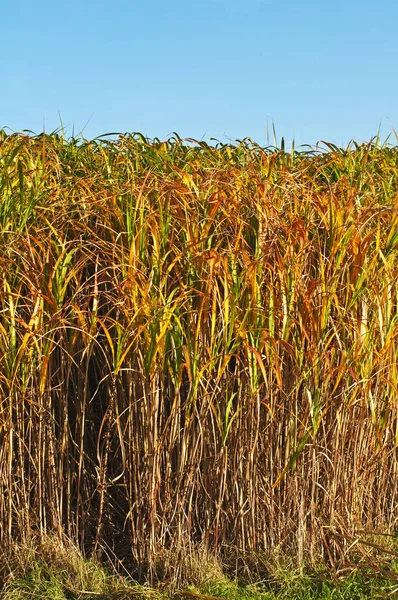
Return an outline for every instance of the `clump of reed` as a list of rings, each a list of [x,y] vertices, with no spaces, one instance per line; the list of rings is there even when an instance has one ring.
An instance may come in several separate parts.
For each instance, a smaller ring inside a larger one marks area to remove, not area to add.
[[[17,538],[22,544],[33,536],[66,535],[87,553],[115,559],[137,577],[157,577],[160,557],[198,547],[235,564],[276,549],[296,556],[299,562],[322,557],[338,569],[356,548],[375,543],[375,535],[394,543],[393,530],[397,525],[398,357],[398,149],[372,142],[343,149],[328,145],[323,152],[262,149],[249,140],[215,147],[190,140],[149,140],[137,134],[90,141],[65,138],[58,134],[32,136],[0,133],[0,545],[4,550]]]

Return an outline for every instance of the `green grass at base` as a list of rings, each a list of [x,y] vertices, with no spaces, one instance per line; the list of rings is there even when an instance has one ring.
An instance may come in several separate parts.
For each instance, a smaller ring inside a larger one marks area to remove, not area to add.
[[[274,591],[263,589],[254,585],[246,586],[240,586],[232,582],[216,583],[194,593],[159,591],[155,588],[150,588],[119,581],[110,581],[94,590],[90,589],[80,590],[69,587],[65,582],[65,578],[56,573],[47,573],[37,570],[28,577],[14,580],[1,595],[2,600],[80,600],[84,598],[90,600],[122,600],[154,598],[161,600],[171,600],[175,598],[184,598],[188,600],[209,600],[213,597],[228,600],[323,600],[330,599],[355,600],[396,597],[398,586],[388,581],[384,582],[368,580],[357,577],[352,577],[336,582],[322,582],[305,579],[298,581],[293,585],[288,584],[279,586],[279,590]]]
[[[179,589],[172,585],[160,584],[156,587],[141,585],[125,577],[119,575],[93,560],[86,560],[74,546],[61,548],[56,546],[52,540],[42,547],[30,547],[17,546],[12,553],[1,562],[1,576],[0,599],[5,600],[190,600],[212,600],[216,598],[228,600],[323,600],[330,599],[355,600],[398,597],[398,564],[391,564],[389,571],[383,571],[382,565],[373,576],[353,571],[344,577],[336,578],[331,571],[324,570],[304,575],[283,567],[274,572],[269,579],[250,584],[239,583],[224,575],[215,576],[214,573],[203,573],[203,586],[187,586],[183,589]]]

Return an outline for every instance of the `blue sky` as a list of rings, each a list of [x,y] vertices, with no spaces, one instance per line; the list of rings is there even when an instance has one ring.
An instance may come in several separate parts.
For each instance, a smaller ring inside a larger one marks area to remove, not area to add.
[[[250,137],[263,146],[267,143],[266,131],[275,125],[278,138],[295,139],[296,144],[313,144],[322,139],[344,145],[352,138],[362,142],[376,134],[381,122],[381,133],[385,137],[398,127],[398,1],[394,0],[95,0],[2,0],[0,10],[2,25],[0,39],[0,127],[50,132],[59,127],[61,118],[68,134],[83,132],[88,139],[109,132],[139,131],[150,137],[165,138],[175,130],[180,136],[206,140],[214,137],[222,141]]]

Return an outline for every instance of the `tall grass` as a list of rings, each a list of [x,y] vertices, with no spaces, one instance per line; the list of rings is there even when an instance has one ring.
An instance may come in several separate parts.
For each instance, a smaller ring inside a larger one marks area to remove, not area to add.
[[[65,534],[88,553],[117,558],[137,575],[154,577],[178,569],[178,559],[197,545],[238,566],[249,557],[276,549],[293,554],[299,560],[324,558],[338,569],[353,549],[388,538],[398,524],[397,448],[398,440],[398,150],[372,142],[343,149],[329,145],[324,152],[263,149],[247,141],[215,147],[175,137],[165,142],[127,134],[112,140],[67,140],[59,134],[32,136],[1,133],[0,149],[0,545],[4,550],[16,539],[27,542],[32,535]]]

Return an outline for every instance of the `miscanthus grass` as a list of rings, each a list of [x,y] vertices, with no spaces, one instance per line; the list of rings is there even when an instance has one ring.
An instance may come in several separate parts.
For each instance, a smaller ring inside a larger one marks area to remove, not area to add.
[[[186,557],[203,550],[238,576],[250,571],[263,577],[269,555],[275,552],[292,557],[297,566],[326,563],[337,573],[362,563],[373,566],[375,553],[395,559],[398,518],[397,453],[398,431],[398,149],[375,141],[342,149],[327,144],[322,151],[263,149],[247,140],[233,144],[213,146],[191,140],[148,140],[138,134],[92,140],[65,139],[62,135],[32,135],[0,133],[0,549],[8,553],[13,544],[53,535],[70,540],[87,555],[109,560],[135,577],[182,581],[188,568]]]

